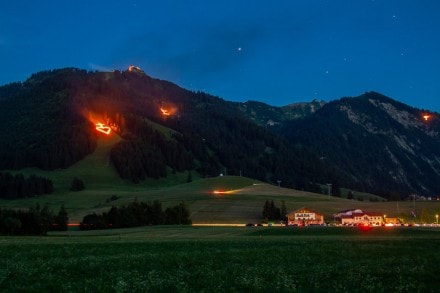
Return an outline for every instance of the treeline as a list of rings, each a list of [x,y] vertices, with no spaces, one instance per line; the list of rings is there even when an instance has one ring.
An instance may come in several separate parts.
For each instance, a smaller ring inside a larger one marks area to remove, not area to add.
[[[10,85],[0,90],[0,122],[1,126],[0,137],[0,169],[21,169],[27,167],[36,167],[46,170],[51,170],[59,168],[66,168],[92,152],[96,146],[96,135],[92,125],[78,110],[72,103],[72,97],[75,90],[71,85],[78,77],[80,73],[74,69],[70,68],[61,70],[46,71],[33,75],[24,83]]]
[[[283,220],[286,218],[287,212],[286,206],[284,200],[281,203],[281,208],[278,208],[275,204],[273,200],[266,200],[263,209],[262,213],[263,217],[266,221],[275,220]]]
[[[44,177],[33,175],[26,178],[22,173],[14,175],[8,172],[0,172],[0,198],[7,199],[15,199],[19,198],[32,197],[38,195],[48,194],[52,193],[54,189],[53,184],[51,180]]]
[[[4,126],[0,132],[0,169],[15,169],[31,166],[47,169],[66,168],[94,150],[98,136],[93,126],[84,116],[82,111],[89,111],[105,117],[123,139],[111,150],[111,159],[121,177],[136,183],[147,178],[161,178],[167,176],[167,170],[174,172],[197,171],[201,177],[217,176],[222,173],[245,176],[273,183],[282,180],[283,186],[313,191],[317,183],[328,182],[335,173],[325,163],[302,147],[291,147],[278,136],[259,126],[245,116],[236,104],[202,92],[191,92],[165,81],[154,79],[146,75],[127,72],[89,72],[72,68],[36,73],[25,82],[0,89],[0,122]],[[178,110],[173,115],[164,117],[159,108],[168,107]]]
[[[68,214],[63,205],[56,215],[45,205],[42,209],[39,204],[27,210],[0,209],[0,234],[5,235],[46,235],[48,231],[65,231],[68,227]]]
[[[164,211],[160,202],[156,201],[149,203],[135,201],[126,206],[113,207],[107,212],[100,214],[95,213],[86,215],[80,224],[80,230],[87,230],[103,229],[116,228],[125,228],[152,225],[190,225],[192,222],[190,216],[190,211],[188,206],[184,202],[172,207],[167,207]]]

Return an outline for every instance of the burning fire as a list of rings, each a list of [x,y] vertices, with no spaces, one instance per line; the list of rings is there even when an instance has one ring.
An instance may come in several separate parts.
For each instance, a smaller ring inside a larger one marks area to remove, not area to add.
[[[164,116],[170,116],[171,114],[169,110],[164,108],[160,108],[160,110]]]
[[[131,72],[142,72],[141,68],[137,66],[131,65],[128,67],[128,71]]]
[[[427,121],[432,117],[428,114],[424,114],[423,117],[424,120]]]
[[[111,131],[111,128],[108,126],[104,124],[99,122],[100,123],[96,123],[96,130],[107,135],[109,135]]]
[[[218,195],[227,194],[232,194],[237,192],[239,190],[227,190],[229,191],[221,190],[215,190],[211,193],[216,194],[220,194]]]
[[[177,108],[172,105],[169,105],[165,106],[163,105],[159,108],[161,113],[164,116],[170,116],[174,115],[177,111]]]

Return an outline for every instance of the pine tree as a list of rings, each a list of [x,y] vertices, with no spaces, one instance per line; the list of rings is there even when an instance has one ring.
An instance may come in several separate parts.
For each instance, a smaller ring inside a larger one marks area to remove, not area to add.
[[[57,215],[54,219],[54,230],[61,231],[66,231],[68,228],[68,214],[64,206],[65,205],[62,205]]]
[[[280,216],[281,220],[283,220],[284,221],[286,217],[287,213],[287,209],[285,203],[285,202],[283,199],[281,202],[281,212],[280,210],[281,216],[280,214],[281,218]]]

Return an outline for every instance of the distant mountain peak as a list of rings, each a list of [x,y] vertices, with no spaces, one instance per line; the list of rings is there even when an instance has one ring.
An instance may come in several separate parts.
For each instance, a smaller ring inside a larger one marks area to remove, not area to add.
[[[388,134],[389,129],[397,127],[393,122],[396,122],[406,129],[418,129],[430,136],[438,136],[438,132],[433,130],[430,126],[431,122],[437,120],[438,116],[434,113],[429,113],[416,109],[378,93],[370,92],[358,97],[350,98],[345,98],[334,102],[340,111],[344,113],[351,122],[360,126],[371,133],[377,133],[379,128],[383,132],[385,128]]]

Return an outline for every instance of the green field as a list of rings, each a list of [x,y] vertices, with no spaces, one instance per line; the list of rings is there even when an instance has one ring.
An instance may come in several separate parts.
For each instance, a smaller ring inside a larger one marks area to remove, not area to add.
[[[29,291],[36,292],[145,292],[149,291],[196,292],[411,292],[436,292],[440,284],[438,276],[440,259],[440,230],[413,228],[388,229],[378,228],[363,232],[354,228],[321,227],[316,228],[264,227],[193,227],[160,226],[118,230],[54,233],[46,237],[4,237],[0,239],[0,291],[5,292]]]
[[[187,173],[169,174],[167,178],[156,180],[151,179],[139,184],[134,184],[120,179],[109,160],[109,154],[112,146],[121,139],[116,135],[100,137],[96,151],[68,169],[52,171],[44,171],[36,169],[27,169],[18,171],[28,175],[33,174],[47,177],[53,180],[56,191],[52,194],[33,198],[14,200],[0,200],[0,207],[13,208],[28,208],[38,203],[42,205],[46,204],[56,212],[63,204],[69,213],[70,223],[79,223],[86,214],[95,212],[100,213],[108,210],[114,205],[123,205],[135,200],[144,201],[159,200],[164,207],[173,206],[184,200],[188,204],[192,212],[191,216],[194,223],[217,223],[244,224],[249,222],[256,223],[263,221],[262,216],[263,205],[266,200],[274,200],[277,207],[281,207],[281,201],[285,201],[288,212],[304,207],[324,214],[326,221],[331,222],[333,213],[343,210],[357,208],[372,212],[384,213],[389,217],[400,217],[409,222],[418,222],[435,223],[435,214],[440,214],[440,201],[412,202],[371,202],[367,200],[371,195],[360,193],[355,193],[355,197],[362,196],[366,199],[362,201],[332,197],[327,195],[310,193],[276,186],[260,182],[249,178],[236,176],[225,176],[202,179],[193,174],[193,182],[186,183]],[[86,189],[80,192],[71,192],[68,187],[75,176],[85,181]],[[214,190],[233,191],[232,193],[218,194],[213,193]],[[417,215],[414,219],[412,211]]]

